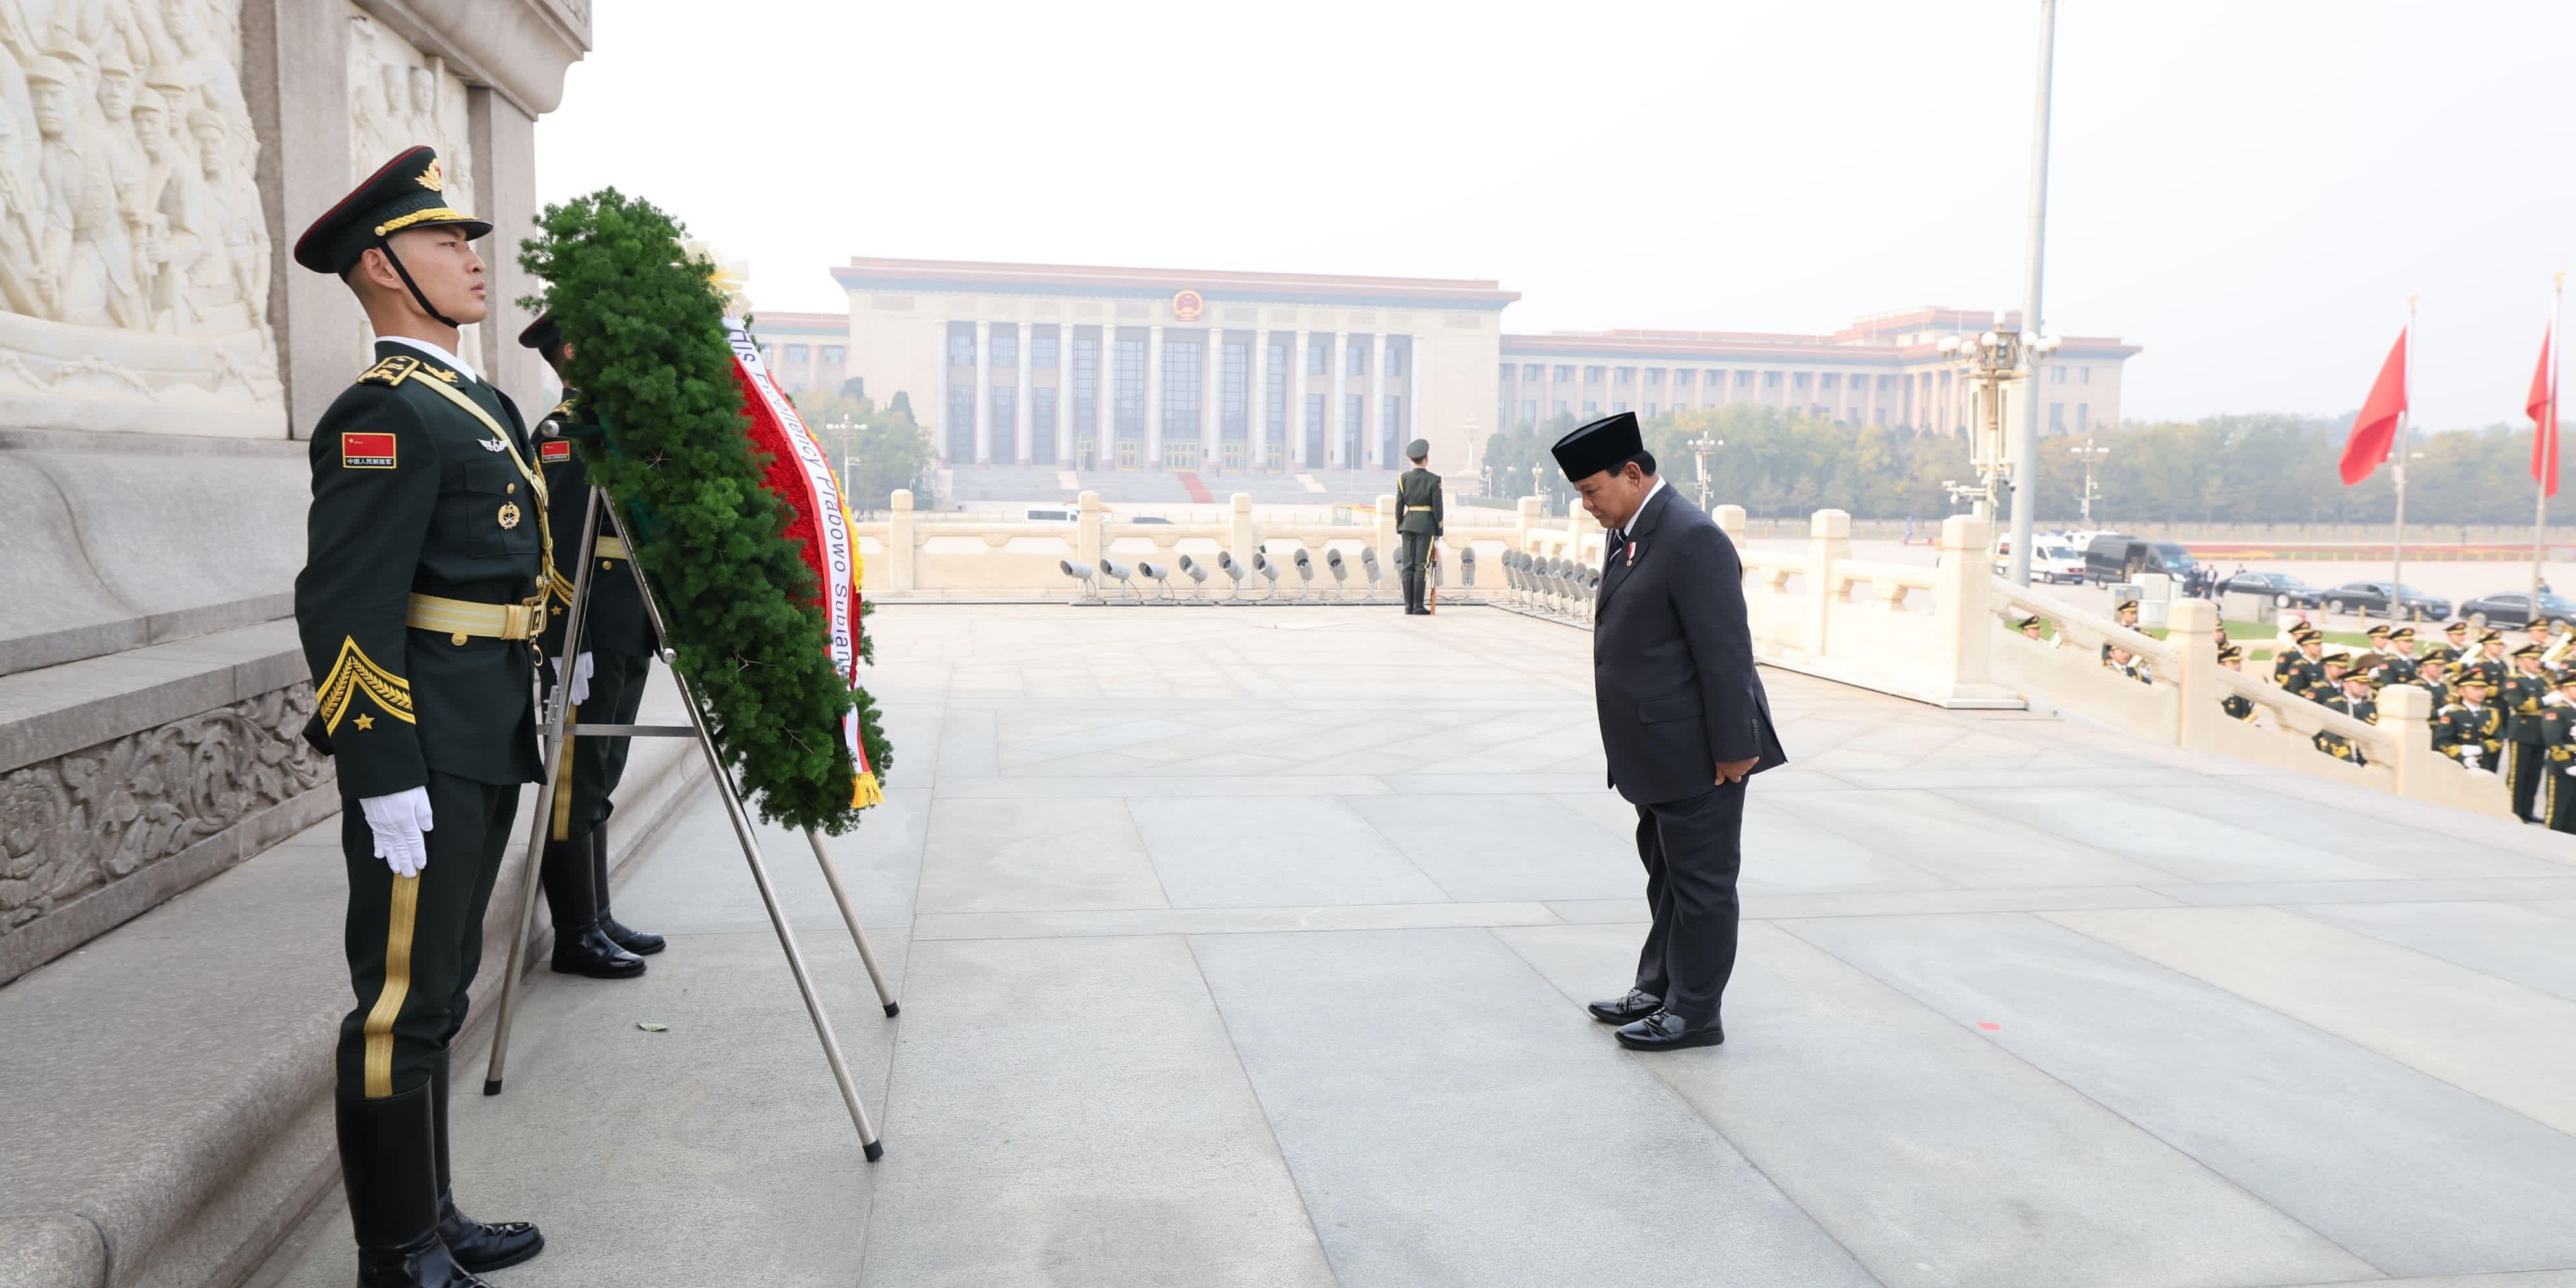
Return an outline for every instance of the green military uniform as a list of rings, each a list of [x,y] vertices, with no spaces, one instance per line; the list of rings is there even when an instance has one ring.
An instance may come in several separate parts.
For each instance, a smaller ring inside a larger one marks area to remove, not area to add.
[[[2436,644],[2426,649],[2419,660],[2438,658],[2455,666],[2461,663],[2476,647],[2465,623],[2453,623],[2444,627],[2445,642]]]
[[[2541,816],[2551,831],[2576,832],[2576,782],[2569,781],[2569,771],[2576,768],[2576,703],[2569,702],[2562,694],[2554,694],[2538,719],[2542,731],[2543,811]],[[2563,687],[2576,681],[2576,672],[2561,672],[2556,681]]]
[[[2443,707],[2435,720],[2433,735],[2434,748],[2446,756],[2490,770],[2495,769],[2503,742],[2504,714],[2498,707],[2482,702],[2474,707],[2462,700]],[[2477,754],[2473,760],[2467,753],[2473,748]]]
[[[2221,700],[2222,711],[2230,718],[2243,722],[2252,723],[2257,717],[2257,707],[2250,699],[2240,694],[2231,693]],[[2232,670],[2241,669],[2242,649],[2231,645],[2222,645],[2218,651],[2218,659],[2222,664],[2239,663],[2238,667],[2227,668]]]
[[[1418,464],[1400,477],[1397,497],[1399,534],[1401,543],[1400,566],[1407,614],[1428,613],[1427,592],[1430,560],[1434,541],[1444,533],[1444,507],[1440,476]],[[1417,438],[1407,445],[1407,456],[1418,461],[1428,456],[1428,441]]]
[[[2496,704],[2507,712],[2505,736],[2510,745],[2508,768],[2514,813],[2525,821],[2546,821],[2538,793],[2544,773],[2543,756],[2544,737],[2540,721],[2544,703],[2555,687],[2541,670],[2521,670],[2526,658],[2535,668],[2543,650],[2538,644],[2528,644],[2514,652],[2515,669],[2494,692]]]
[[[2502,637],[2499,632],[2489,631],[2480,637],[2478,649],[2473,653],[2464,653],[2463,658],[2457,665],[2457,677],[2462,678],[2473,673],[2482,677],[2488,685],[2490,698],[2500,696],[2503,684],[2513,668],[2502,656],[2489,656],[2484,647],[2488,643],[2502,644]]]
[[[524,1261],[544,1246],[533,1225],[477,1223],[456,1210],[447,1178],[447,1048],[464,1023],[487,907],[508,841],[521,785],[539,779],[532,637],[543,622],[549,567],[545,488],[525,426],[509,399],[436,344],[379,340],[374,361],[316,422],[311,436],[307,563],[295,582],[296,623],[317,691],[307,739],[336,761],[349,898],[343,941],[356,1003],[338,1026],[335,1114],[363,1285],[462,1284],[475,1272]],[[299,266],[348,278],[391,270],[426,317],[456,331],[397,253],[394,236],[443,271],[440,293],[460,297],[465,244],[491,226],[447,205],[436,154],[424,146],[401,153],[313,224],[293,250]],[[426,852],[416,873],[399,876],[387,860],[413,844]],[[366,811],[386,811],[381,833]]]
[[[598,978],[631,978],[645,969],[640,956],[661,951],[666,940],[616,923],[610,910],[606,825],[631,745],[628,737],[574,737],[561,757],[542,875],[556,931],[554,970]],[[634,723],[659,643],[624,544],[603,515],[588,581],[582,643],[575,649],[564,642],[573,577],[563,576],[545,640],[550,656],[591,659],[588,687],[570,720],[598,724]],[[592,489],[575,442],[596,439],[601,432],[577,390],[571,389],[538,426],[538,449],[549,486],[554,530],[562,535],[565,561],[577,558]],[[563,342],[551,317],[542,317],[519,336],[523,346],[551,353]]]
[[[2328,679],[2322,658],[2310,658],[2301,653],[2291,657],[2282,672],[2281,687],[2293,696],[2317,701],[2328,694]]]
[[[2376,724],[2376,697],[2354,695],[2346,691],[2321,699],[2321,704],[2330,710],[2340,712],[2368,724]],[[2312,740],[2318,749],[2355,765],[2368,764],[2363,753],[2345,737],[2330,731],[2320,731]]]

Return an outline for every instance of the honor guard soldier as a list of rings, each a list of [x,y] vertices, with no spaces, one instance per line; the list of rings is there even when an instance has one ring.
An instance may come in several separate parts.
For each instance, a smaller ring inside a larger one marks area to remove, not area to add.
[[[2462,662],[2463,673],[2469,668],[2474,668],[2486,681],[2490,698],[2500,696],[2504,681],[2513,669],[2506,656],[2506,641],[2500,631],[2489,630],[2479,634],[2477,655]]]
[[[1427,469],[1428,440],[1416,438],[1406,445],[1406,454],[1415,466],[1400,477],[1397,497],[1399,534],[1401,543],[1400,565],[1407,615],[1428,615],[1427,586],[1433,542],[1445,532],[1441,477]]]
[[[2231,718],[2242,722],[2253,723],[2258,709],[2250,699],[2240,694],[2231,693],[2221,700],[2222,711]],[[2232,645],[2220,647],[2217,654],[2218,661],[2224,669],[2242,673],[2243,649]]]
[[[2318,661],[2323,678],[2311,684],[2304,696],[2323,705],[2341,696],[2344,676],[2354,673],[2352,659],[2348,654],[2336,653],[2321,656]]]
[[[2374,654],[2384,655],[2389,652],[2392,633],[2392,627],[2386,624],[2376,624],[2368,628],[2364,633],[2368,650]]]
[[[487,318],[485,268],[470,244],[492,226],[448,204],[436,153],[418,146],[395,157],[314,222],[293,248],[299,266],[341,277],[358,297],[376,337],[375,361],[314,425],[307,563],[295,582],[296,619],[318,700],[306,737],[336,761],[349,901],[343,942],[357,1003],[339,1026],[334,1115],[363,1288],[481,1286],[477,1272],[520,1263],[544,1246],[533,1225],[478,1223],[459,1212],[449,1185],[448,1046],[464,1022],[486,914],[522,785],[539,779],[532,640],[542,620],[549,577],[544,484],[515,407],[456,354],[460,326]]]
[[[2576,782],[2568,781],[2576,772],[2576,669],[2558,671],[2553,678],[2556,688],[2543,712],[2545,778],[2546,782],[2544,818],[2552,831],[2576,832]]]
[[[2472,659],[2470,655],[2475,647],[2470,634],[2472,628],[2465,620],[2456,620],[2446,624],[2443,629],[2444,643],[2434,645],[2425,651],[2425,658],[2439,657],[2456,667]]]
[[[2313,699],[2324,695],[2319,691],[2327,680],[2323,659],[2323,637],[2312,629],[2302,628],[2292,636],[2298,651],[2275,661],[2276,678],[2284,691],[2295,697]]]
[[[2037,641],[2048,642],[2045,619],[2037,615],[2031,615],[2011,624],[2025,638]]]
[[[2506,737],[2510,744],[2509,771],[2515,817],[2528,822],[2546,822],[2539,800],[2544,738],[2540,722],[2544,703],[2556,689],[2540,666],[2544,647],[2536,643],[2523,645],[2512,653],[2514,669],[2495,696],[2495,701],[2507,714]]]
[[[2373,675],[2374,684],[2381,687],[2394,683],[2413,683],[2420,660],[2415,654],[2416,632],[2412,626],[2399,627],[2389,635],[2378,670]]]
[[[2139,629],[2139,601],[2135,599],[2121,601],[2115,608],[2115,621],[2122,627],[2133,631]],[[2105,643],[2101,651],[2105,667],[2112,666],[2112,645]]]
[[[623,979],[644,973],[643,957],[664,950],[665,938],[623,926],[610,913],[606,825],[629,750],[629,737],[575,737],[561,763],[541,875],[556,933],[551,970],[596,978]],[[563,576],[544,640],[558,681],[570,657],[569,696],[577,719],[596,724],[633,724],[658,644],[624,545],[603,520],[590,571],[581,647],[568,647],[563,640],[572,578]],[[552,529],[564,541],[564,559],[576,559],[592,491],[575,442],[601,433],[575,388],[566,387],[562,401],[538,423],[537,450],[548,485]],[[553,318],[544,315],[520,334],[518,343],[542,355],[561,378],[571,354]]]
[[[2473,768],[2494,769],[2503,741],[2503,713],[2487,703],[2485,679],[2476,674],[2463,675],[2457,683],[2458,701],[2441,709],[2433,726],[2434,749]]]
[[[2429,700],[2429,709],[2437,713],[2453,701],[2453,688],[2448,677],[2448,663],[2440,657],[2426,657],[2418,663],[2414,677],[2410,682],[2426,690]]]
[[[2340,692],[2321,701],[2327,709],[2343,713],[2367,724],[2376,724],[2375,694],[2367,676],[2358,669],[2342,676]],[[2361,765],[2368,763],[2363,753],[2344,736],[2328,731],[2320,731],[2312,741],[2319,750],[2352,764]]]

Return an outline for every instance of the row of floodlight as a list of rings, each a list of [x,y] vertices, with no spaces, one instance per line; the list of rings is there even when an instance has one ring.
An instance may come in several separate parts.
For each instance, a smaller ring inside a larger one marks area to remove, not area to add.
[[[1354,602],[1346,597],[1351,563],[1338,548],[1328,549],[1321,560],[1335,583],[1331,600],[1313,599],[1315,560],[1302,545],[1285,562],[1297,575],[1295,596],[1283,598],[1279,589],[1283,562],[1257,549],[1248,564],[1221,550],[1214,558],[1215,567],[1230,578],[1232,592],[1222,599],[1203,598],[1209,561],[1187,553],[1177,557],[1177,571],[1188,580],[1186,599],[1174,595],[1170,582],[1175,567],[1147,559],[1130,564],[1104,556],[1096,567],[1085,560],[1060,559],[1060,572],[1084,586],[1084,601],[1105,602],[1101,579],[1117,582],[1132,603],[1234,603],[1377,602],[1384,574],[1376,549],[1363,545],[1357,556],[1368,586],[1363,596]],[[1459,554],[1462,582],[1471,590],[1475,583],[1476,556],[1471,549]],[[1134,583],[1138,575],[1156,584],[1158,597],[1150,602]],[[1246,583],[1258,579],[1263,594],[1257,599],[1246,596]]]
[[[1600,569],[1571,559],[1508,550],[1500,557],[1508,591],[1528,607],[1555,615],[1580,618],[1589,616],[1602,578]]]

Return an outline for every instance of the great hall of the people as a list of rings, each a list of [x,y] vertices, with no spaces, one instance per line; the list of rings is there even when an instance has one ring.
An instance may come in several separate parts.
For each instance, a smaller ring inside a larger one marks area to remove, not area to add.
[[[1520,296],[1489,281],[857,258],[831,272],[850,300],[848,314],[760,313],[754,320],[775,372],[790,389],[837,389],[854,376],[880,402],[905,392],[945,465],[1022,464],[1084,469],[1293,470],[1398,468],[1403,443],[1425,437],[1439,462],[1466,469],[1493,428],[1632,410],[1643,416],[1744,403],[1784,407],[1834,421],[1956,435],[1969,419],[1969,386],[1940,339],[1995,326],[1995,313],[1924,306],[1867,316],[1832,334],[1641,330],[1518,334],[1505,330],[1505,312]],[[2070,433],[2118,423],[2122,363],[2140,349],[2113,338],[2067,336],[2043,376],[2044,433]]]

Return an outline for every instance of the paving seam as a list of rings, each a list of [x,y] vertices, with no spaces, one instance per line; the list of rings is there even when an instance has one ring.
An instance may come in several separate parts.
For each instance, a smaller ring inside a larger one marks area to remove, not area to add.
[[[2035,830],[2062,840],[2171,877],[2175,885],[2201,885],[2210,883],[2194,881],[2182,873],[2174,872],[2151,861],[2094,844],[2084,838],[2068,834],[2058,829],[2032,819],[2006,817],[1971,800],[1962,799],[1953,793],[1963,791],[1989,791],[1998,789],[1949,787],[1918,789],[1961,808],[1967,809]]]
[[[1363,812],[1344,803],[1343,808],[1386,844],[1390,851],[1434,888],[1441,891],[1451,905],[1486,901],[1464,901],[1419,866],[1401,844],[1381,828]],[[1369,775],[1386,788],[1389,795],[1401,795],[1384,781],[1387,775]],[[1333,800],[1342,801],[1343,797],[1335,796]]]
[[[1331,1246],[1322,1234],[1311,1205],[1294,1168],[1286,1160],[1284,1147],[1278,1139],[1270,1108],[1262,1098],[1258,1082],[1251,1077],[1223,1004],[1206,978],[1203,961],[1197,955],[1196,935],[1182,935],[1181,939],[1200,978],[1202,989],[1227,1036],[1229,1051],[1235,1055],[1238,1072],[1262,1117],[1266,1134],[1271,1140],[1275,1158],[1297,1196],[1319,1253],[1338,1285],[1344,1282],[1341,1268],[1335,1262]]]
[[[1783,927],[1784,931],[1865,977],[1875,980],[1908,999],[1935,1019],[1949,1024],[2019,1062],[2039,1076],[2064,1088],[2067,1092],[2160,1144],[2205,1173],[2218,1184],[2243,1195],[2249,1201],[2279,1215],[2282,1220],[2313,1235],[2324,1244],[2379,1272],[2382,1280],[2394,1277],[2380,1264],[2360,1255],[2270,1200],[2240,1184],[2154,1130],[2129,1118],[2112,1107],[2069,1083],[2051,1071],[2032,1062],[2021,1054],[1985,1038],[1982,1033],[1959,1020],[1951,1018],[1933,1005],[1895,981],[1886,979],[1806,936],[1797,935],[1795,929]],[[2182,973],[2112,945],[2103,946],[2132,957],[2151,969],[2162,969],[2178,975]],[[2346,1042],[2341,1038],[2290,1017],[2284,1016],[2290,1023],[2302,1025],[2336,1042]],[[2039,920],[2029,913],[2014,913],[2009,915]],[[2230,990],[2220,989],[2232,998],[2240,996]],[[2241,999],[2251,1005],[2262,1005],[2250,999]],[[2347,1281],[2358,1283],[2378,1282],[2370,1280]],[[2102,943],[2085,934],[2084,939]],[[2053,926],[2057,924],[2042,920],[2042,924]],[[2072,931],[2072,927],[2058,927]]]

